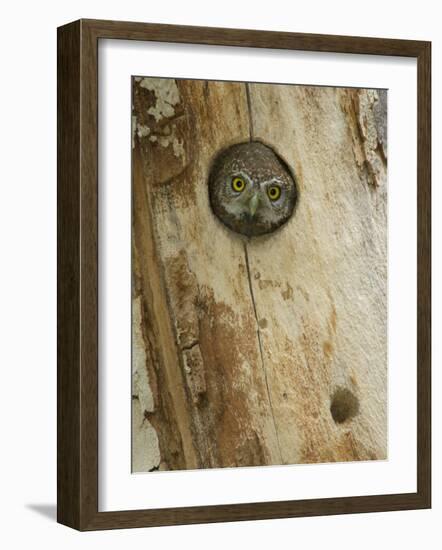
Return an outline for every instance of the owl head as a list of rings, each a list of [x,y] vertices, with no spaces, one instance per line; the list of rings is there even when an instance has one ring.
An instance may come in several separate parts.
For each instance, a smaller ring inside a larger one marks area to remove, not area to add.
[[[209,197],[211,208],[220,221],[232,230],[236,232],[250,237],[263,235],[274,231],[288,221],[293,212],[297,199],[297,190],[294,178],[284,161],[268,146],[255,141],[233,145],[219,153],[213,163],[209,178]]]

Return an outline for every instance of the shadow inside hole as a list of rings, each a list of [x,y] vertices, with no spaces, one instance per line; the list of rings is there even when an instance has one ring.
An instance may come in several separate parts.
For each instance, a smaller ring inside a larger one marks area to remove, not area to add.
[[[331,398],[330,412],[335,423],[340,424],[356,416],[359,412],[360,407],[358,398],[349,390],[341,387],[336,389]]]

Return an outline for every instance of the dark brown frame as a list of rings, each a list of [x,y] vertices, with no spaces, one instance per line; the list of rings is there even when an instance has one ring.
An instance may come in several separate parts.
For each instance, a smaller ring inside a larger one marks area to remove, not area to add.
[[[58,522],[80,530],[89,530],[292,517],[429,508],[431,504],[431,273],[430,238],[431,222],[431,42],[200,27],[92,20],[80,20],[58,28],[58,412]],[[417,255],[418,259],[417,440],[417,493],[396,494],[177,508],[105,512],[98,512],[98,255],[98,196],[97,181],[98,125],[98,40],[103,38],[328,52],[416,57],[418,69],[418,240]]]

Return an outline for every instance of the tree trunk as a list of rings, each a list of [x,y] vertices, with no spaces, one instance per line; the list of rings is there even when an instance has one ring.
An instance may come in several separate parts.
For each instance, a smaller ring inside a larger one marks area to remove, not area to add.
[[[387,457],[387,191],[386,92],[355,89],[137,78],[133,85],[133,471],[381,459]],[[294,170],[300,198],[291,220],[278,231],[264,237],[246,239],[222,226],[209,207],[207,180],[212,159],[222,148],[252,139],[269,144]]]

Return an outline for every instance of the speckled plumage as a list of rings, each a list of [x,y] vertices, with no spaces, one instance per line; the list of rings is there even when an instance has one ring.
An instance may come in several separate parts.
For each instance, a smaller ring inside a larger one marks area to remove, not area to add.
[[[222,223],[235,232],[251,237],[271,233],[287,222],[293,212],[297,199],[297,191],[294,179],[289,169],[279,156],[269,147],[259,142],[253,141],[234,145],[221,152],[216,158],[212,166],[209,178],[209,197],[212,210]],[[241,192],[235,191],[232,185],[234,178],[240,178],[244,183],[244,188]],[[276,200],[271,200],[269,195],[270,189],[275,187],[279,188],[280,197]]]

